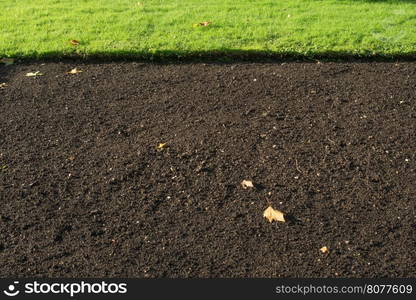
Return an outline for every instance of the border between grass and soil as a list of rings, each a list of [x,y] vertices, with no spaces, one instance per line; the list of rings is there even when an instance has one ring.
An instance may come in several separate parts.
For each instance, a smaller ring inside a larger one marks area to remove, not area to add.
[[[155,62],[253,62],[299,61],[312,62],[320,61],[337,62],[377,62],[416,61],[416,51],[411,53],[401,53],[385,54],[337,52],[311,53],[285,52],[281,53],[265,51],[249,50],[231,50],[209,51],[184,52],[171,50],[171,51],[139,52],[126,51],[83,53],[80,52],[66,53],[59,52],[35,53],[28,55],[18,55],[13,56],[14,59],[27,62],[30,61],[54,61],[71,60],[100,61],[104,62],[109,61],[132,61]]]

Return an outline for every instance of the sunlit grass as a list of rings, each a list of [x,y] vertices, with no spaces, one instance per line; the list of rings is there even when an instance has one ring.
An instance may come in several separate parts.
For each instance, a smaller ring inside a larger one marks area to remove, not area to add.
[[[231,53],[256,52],[297,55],[341,54],[364,55],[403,55],[416,53],[416,1],[406,0],[262,0],[176,0],[169,1],[153,0],[132,1],[128,0],[0,0],[0,56],[23,57],[56,57],[75,54],[86,55],[134,56],[163,55],[188,55],[202,53]],[[201,27],[192,25],[205,21],[213,22],[209,26]],[[81,44],[75,47],[68,42],[72,39],[80,40]]]

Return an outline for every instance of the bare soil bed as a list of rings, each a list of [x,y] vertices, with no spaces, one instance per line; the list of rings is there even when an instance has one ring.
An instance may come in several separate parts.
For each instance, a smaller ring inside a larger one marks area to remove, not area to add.
[[[298,63],[170,64],[61,62],[57,63],[30,63],[0,66],[0,83],[7,83],[0,92],[0,276],[91,277],[416,277],[416,63]],[[262,214],[269,205],[286,213],[288,221],[284,223],[269,223]],[[239,184],[245,179],[254,181],[255,188],[245,189]],[[26,77],[27,72],[41,71],[44,76]],[[77,74],[65,74],[74,67],[84,72]],[[324,246],[329,248],[328,254],[318,250]],[[167,143],[162,149],[156,149],[160,143]]]

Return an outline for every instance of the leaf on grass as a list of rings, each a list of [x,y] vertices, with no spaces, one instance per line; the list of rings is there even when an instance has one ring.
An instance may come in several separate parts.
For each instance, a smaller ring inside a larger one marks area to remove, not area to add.
[[[2,63],[6,65],[6,66],[14,64],[14,59],[12,58],[2,58],[0,61]]]
[[[327,246],[323,246],[325,247],[320,248],[320,251],[325,254],[326,253],[330,252],[329,251],[328,247]]]
[[[28,77],[32,77],[41,76],[45,75],[39,71],[35,71],[37,72],[30,72],[25,75]]]
[[[204,21],[205,22],[201,22],[193,25],[195,27],[206,27],[212,24],[212,22]]]
[[[69,74],[75,74],[83,72],[82,70],[77,70],[79,69],[75,68],[66,73]]]
[[[265,211],[264,210],[263,216],[268,219],[270,223],[274,221],[285,222],[286,222],[284,215],[281,211],[273,209],[270,205]]]
[[[249,180],[243,180],[241,183],[242,187],[245,189],[250,188],[254,188],[253,182]]]
[[[5,83],[0,83],[0,89],[3,89],[7,87],[7,84]]]
[[[167,147],[167,143],[159,143],[159,145],[157,147],[158,150],[161,150]]]
[[[70,40],[69,43],[74,46],[77,46],[81,43],[77,40],[73,39],[74,40]]]

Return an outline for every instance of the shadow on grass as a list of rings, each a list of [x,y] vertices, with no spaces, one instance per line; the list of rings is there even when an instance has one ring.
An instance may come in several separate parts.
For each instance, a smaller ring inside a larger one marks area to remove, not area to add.
[[[156,62],[241,62],[245,61],[250,62],[298,61],[335,61],[339,62],[346,61],[416,61],[416,51],[409,53],[396,53],[388,54],[369,52],[352,53],[348,52],[325,52],[321,53],[277,52],[265,51],[245,50],[225,49],[217,51],[202,51],[192,52],[186,51],[168,50],[152,52],[142,52],[122,51],[112,52],[74,53],[50,52],[38,54],[36,53],[29,55],[17,55],[13,58],[25,61],[41,60],[46,61],[79,60],[116,61],[133,61]]]

